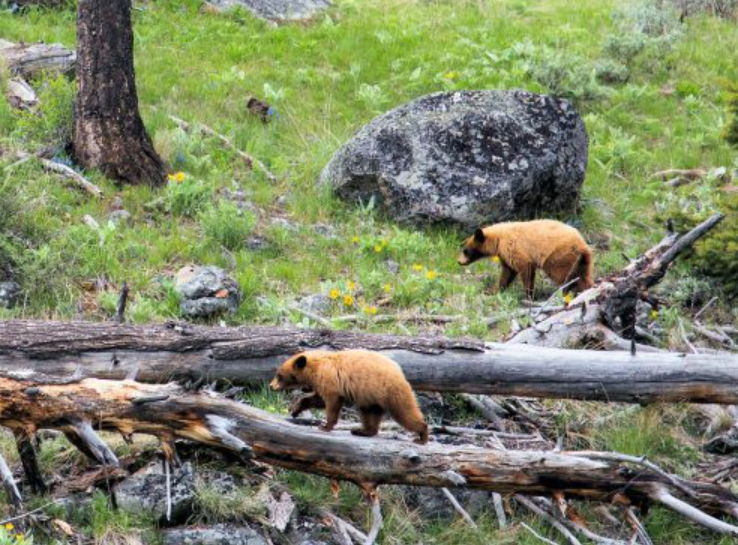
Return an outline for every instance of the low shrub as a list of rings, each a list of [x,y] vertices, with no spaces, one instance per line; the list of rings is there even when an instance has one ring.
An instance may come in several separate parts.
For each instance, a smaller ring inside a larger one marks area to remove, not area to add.
[[[227,249],[233,251],[243,248],[247,238],[254,228],[256,218],[252,212],[240,209],[233,203],[226,201],[221,201],[216,205],[210,205],[203,210],[200,215],[200,223],[204,233],[207,238]]]

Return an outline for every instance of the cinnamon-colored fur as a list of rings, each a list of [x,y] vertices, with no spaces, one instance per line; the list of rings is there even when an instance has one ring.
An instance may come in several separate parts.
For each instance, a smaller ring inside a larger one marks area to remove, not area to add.
[[[321,429],[331,431],[338,421],[340,411],[344,404],[353,404],[360,412],[362,427],[351,431],[356,435],[369,436],[377,435],[382,418],[386,412],[402,426],[418,435],[417,442],[424,443],[428,441],[428,429],[411,387],[398,364],[379,353],[363,350],[349,350],[334,352],[315,350],[295,355],[282,364],[269,386],[276,391],[309,387],[313,393],[298,400],[291,408],[293,418],[308,408],[326,408],[326,424]]]
[[[502,268],[497,288],[504,291],[519,274],[528,297],[533,298],[536,270],[541,269],[553,281],[560,286],[574,279],[579,278],[572,290],[582,291],[593,286],[593,253],[577,229],[560,222],[552,220],[537,220],[525,222],[514,222],[500,223],[477,230],[465,243],[462,253],[457,260],[460,265],[465,266],[485,257],[499,257]]]

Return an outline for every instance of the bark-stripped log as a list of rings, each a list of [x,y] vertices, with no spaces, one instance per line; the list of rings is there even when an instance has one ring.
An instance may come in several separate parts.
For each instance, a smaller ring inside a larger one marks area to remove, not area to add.
[[[29,372],[68,377],[77,371],[87,377],[123,379],[134,369],[139,381],[160,383],[171,380],[224,379],[237,384],[260,382],[271,378],[277,366],[289,356],[299,351],[312,348],[334,349],[363,348],[382,351],[400,364],[409,380],[417,390],[510,395],[642,403],[665,402],[738,403],[738,355],[655,353],[603,352],[556,349],[430,337],[405,337],[334,331],[261,327],[213,328],[183,324],[140,326],[84,322],[0,321],[0,370],[20,376]]]
[[[5,375],[0,378],[0,425],[14,427],[21,421],[27,428],[68,430],[79,427],[80,422],[93,423],[95,429],[117,431],[127,435],[134,433],[152,434],[169,440],[178,438],[225,450],[269,464],[356,483],[364,487],[385,484],[402,484],[437,487],[466,487],[508,494],[549,495],[555,492],[571,497],[597,501],[628,500],[635,504],[656,500],[666,505],[689,506],[708,514],[738,516],[738,498],[726,489],[710,483],[680,480],[677,487],[673,479],[646,468],[631,469],[624,464],[594,459],[597,453],[581,453],[493,450],[474,447],[447,446],[432,442],[422,446],[404,441],[355,437],[344,432],[325,433],[316,429],[291,424],[269,413],[207,393],[188,393],[175,384],[150,385],[129,381],[110,381],[94,379],[56,383],[47,377],[31,375],[18,380]]]

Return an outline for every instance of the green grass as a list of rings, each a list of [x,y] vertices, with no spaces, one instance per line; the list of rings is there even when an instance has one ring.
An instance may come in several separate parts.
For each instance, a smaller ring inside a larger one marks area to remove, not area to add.
[[[237,313],[225,318],[231,324],[314,324],[288,306],[304,294],[337,292],[328,317],[358,314],[356,324],[335,320],[333,325],[370,331],[416,333],[427,326],[374,321],[371,313],[460,314],[464,319],[433,331],[497,340],[509,331],[508,322],[489,332],[483,319],[517,309],[523,293],[520,287],[494,297],[484,291],[498,272],[488,262],[460,270],[454,259],[464,233],[444,227],[421,231],[392,223],[374,209],[345,205],[316,183],[321,171],[335,150],[360,127],[378,114],[429,92],[459,89],[525,89],[557,92],[575,101],[590,134],[590,157],[580,216],[569,218],[597,248],[596,273],[603,276],[657,241],[663,233],[661,212],[674,200],[674,191],[648,179],[653,172],[669,168],[737,166],[735,152],[722,137],[729,122],[727,96],[730,82],[738,81],[738,28],[732,22],[699,15],[657,36],[639,31],[645,0],[624,6],[614,0],[433,0],[341,0],[311,24],[271,27],[240,11],[225,16],[205,13],[197,0],[166,0],[138,4],[135,10],[136,66],[141,111],[149,132],[171,173],[184,172],[184,180],[157,191],[141,187],[120,188],[94,171],[85,174],[104,189],[105,198],[95,202],[29,162],[6,170],[14,158],[1,157],[0,275],[17,277],[27,292],[19,309],[0,311],[0,318],[109,318],[124,280],[131,286],[130,320],[141,323],[180,317],[171,277],[183,264],[214,264],[228,269],[241,284],[245,297]],[[680,434],[688,425],[673,414],[643,410],[594,425],[581,416],[581,405],[569,405],[560,419],[561,429],[586,429],[590,446],[648,455],[689,472],[697,452],[682,445]],[[16,114],[0,99],[0,147],[32,150],[68,135],[73,85],[63,80],[41,82],[42,116]],[[481,519],[482,539],[461,524],[425,526],[397,500],[388,501],[385,543],[536,543],[536,539],[520,527],[498,533],[493,520]],[[0,11],[0,35],[9,40],[74,43],[75,11],[32,9],[21,17]],[[340,500],[332,500],[327,480],[285,471],[279,477],[294,490],[300,505],[326,504],[362,522],[367,512],[356,489],[347,485]],[[207,124],[262,161],[280,178],[274,185],[212,139],[186,134],[169,120],[169,115]],[[657,543],[719,543],[665,512],[656,509],[646,521]],[[106,532],[137,532],[138,522],[108,514],[98,497],[82,522],[97,539]],[[699,281],[684,262],[669,274],[667,293],[686,299]],[[246,98],[255,94],[275,107],[278,117],[266,127],[246,111]],[[266,389],[245,396],[256,406],[284,415],[286,399]],[[59,467],[56,455],[64,450],[62,440],[45,442],[40,460],[46,470]],[[115,196],[133,216],[132,224],[112,226],[107,220]],[[241,214],[222,198],[237,188],[253,207]],[[675,305],[657,317],[667,330],[674,329],[685,310]],[[224,505],[204,492],[203,512],[218,519]],[[252,250],[244,242],[252,233],[268,239],[268,249]],[[605,69],[627,83],[606,85],[597,76]],[[679,188],[676,198],[699,198],[699,186]],[[333,225],[336,237],[315,234],[317,223]],[[93,229],[82,221],[88,214],[101,226]],[[539,297],[547,297],[552,286],[540,283]],[[391,273],[387,261],[398,263],[398,273]],[[544,526],[535,529],[557,540]],[[292,226],[272,222],[286,218]]]

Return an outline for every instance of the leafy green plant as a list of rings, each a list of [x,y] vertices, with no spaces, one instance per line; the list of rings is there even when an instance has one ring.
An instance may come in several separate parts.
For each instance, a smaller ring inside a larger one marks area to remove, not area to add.
[[[62,75],[54,78],[43,80],[38,88],[39,105],[31,111],[20,111],[17,115],[15,134],[29,148],[43,147],[51,145],[62,149],[71,139],[73,123],[73,109],[75,93],[75,83]]]
[[[725,130],[725,139],[734,146],[738,147],[738,83],[731,85],[728,90],[728,111],[730,116],[730,120]]]
[[[212,191],[203,181],[197,178],[185,175],[181,172],[170,176],[169,182],[166,187],[163,199],[164,209],[169,213],[179,216],[194,217],[209,204]]]
[[[205,236],[212,241],[231,251],[238,250],[244,247],[247,237],[252,232],[256,222],[255,214],[247,210],[240,210],[236,204],[222,200],[215,205],[210,205],[201,212],[199,219]]]

